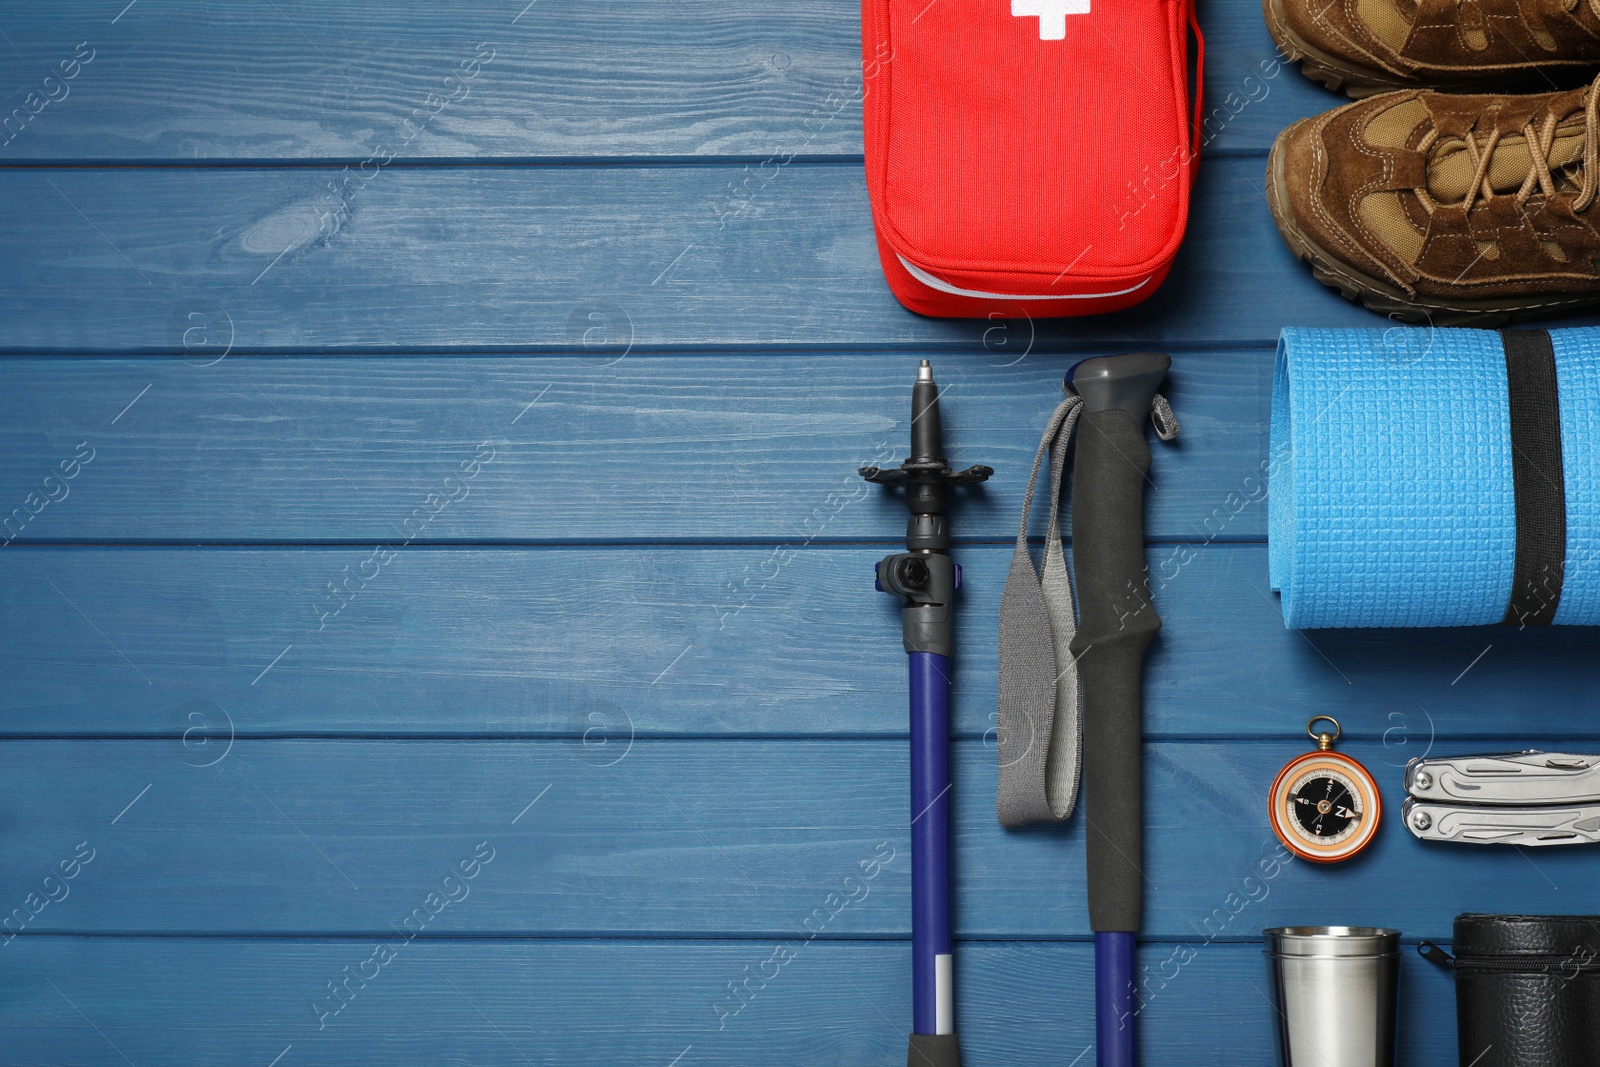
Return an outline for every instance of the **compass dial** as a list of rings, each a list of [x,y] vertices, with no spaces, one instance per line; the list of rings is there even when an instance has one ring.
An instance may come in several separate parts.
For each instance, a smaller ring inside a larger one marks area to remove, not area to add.
[[[1354,786],[1345,775],[1325,769],[1318,769],[1300,776],[1291,786],[1288,798],[1290,816],[1298,823],[1300,829],[1321,843],[1330,844],[1343,840],[1355,831],[1362,817],[1362,805]]]
[[[1273,787],[1271,805],[1273,827],[1284,844],[1300,857],[1320,862],[1333,862],[1347,858],[1364,848],[1375,832],[1381,807],[1375,783],[1362,766],[1342,754],[1318,751],[1301,756],[1283,769]]]

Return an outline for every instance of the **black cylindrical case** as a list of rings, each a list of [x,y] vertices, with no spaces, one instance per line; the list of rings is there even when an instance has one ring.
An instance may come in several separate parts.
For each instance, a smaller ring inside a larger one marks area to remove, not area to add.
[[[1454,946],[1460,1067],[1600,1067],[1600,916],[1543,916],[1460,914],[1454,922]]]

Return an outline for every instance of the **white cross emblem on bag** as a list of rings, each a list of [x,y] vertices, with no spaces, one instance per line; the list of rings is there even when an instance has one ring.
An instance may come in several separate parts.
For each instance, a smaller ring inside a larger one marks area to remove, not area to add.
[[[1063,40],[1066,35],[1066,14],[1086,14],[1090,12],[1090,0],[1011,0],[1011,14],[1015,17],[1039,17],[1039,36],[1041,40]]]

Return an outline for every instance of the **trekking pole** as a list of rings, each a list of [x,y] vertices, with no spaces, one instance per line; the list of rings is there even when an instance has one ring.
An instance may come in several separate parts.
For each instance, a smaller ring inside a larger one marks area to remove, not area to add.
[[[962,573],[948,553],[950,539],[945,514],[949,486],[985,481],[993,471],[985,465],[954,472],[944,459],[938,392],[928,360],[922,360],[912,392],[910,457],[898,468],[861,467],[859,473],[869,481],[905,487],[907,508],[906,551],[888,556],[876,565],[876,589],[902,598],[903,643],[909,658],[910,688],[913,993],[913,1031],[909,1038],[908,1067],[959,1067],[959,1049],[954,1029],[949,694],[953,642],[951,609]]]
[[[1154,397],[1171,364],[1165,353],[1142,352],[1083,360],[1068,372],[1066,385],[1084,400],[1073,468],[1072,544],[1079,608],[1079,625],[1071,646],[1083,693],[1083,729],[1089,917],[1095,935],[1097,1060],[1100,1067],[1133,1067],[1137,1062],[1135,942],[1142,911],[1142,675],[1145,652],[1162,623],[1150,600],[1145,579],[1143,499],[1150,459],[1144,428]]]

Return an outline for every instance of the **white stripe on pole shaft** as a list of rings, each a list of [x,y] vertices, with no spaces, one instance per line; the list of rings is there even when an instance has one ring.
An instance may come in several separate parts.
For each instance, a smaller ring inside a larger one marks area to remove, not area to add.
[[[949,954],[940,954],[935,956],[936,1015],[935,1034],[942,1035],[954,1033],[953,1010],[953,957]]]

